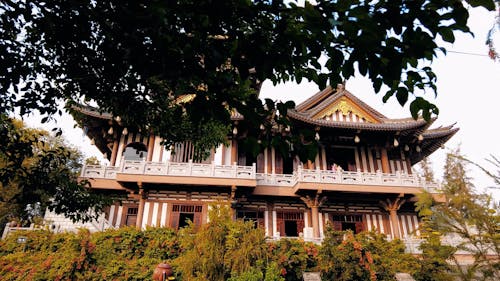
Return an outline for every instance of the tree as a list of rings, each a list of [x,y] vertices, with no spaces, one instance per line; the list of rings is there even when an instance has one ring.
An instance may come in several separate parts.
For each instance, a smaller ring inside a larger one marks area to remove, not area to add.
[[[25,127],[21,121],[9,118],[4,115],[0,115],[0,138],[3,142],[0,146],[0,220],[2,224],[11,219],[20,219],[26,222],[33,222],[34,217],[39,217],[43,216],[42,212],[47,208],[58,213],[64,214],[74,220],[86,221],[97,217],[107,201],[101,196],[90,191],[86,182],[77,182],[77,176],[81,165],[82,157],[80,152],[64,143],[60,137],[51,136],[47,131]]]
[[[417,260],[410,254],[405,253],[405,245],[399,240],[387,241],[384,235],[371,232],[364,232],[354,235],[351,231],[343,232],[334,231],[330,226],[325,233],[325,238],[319,250],[319,262],[322,273],[322,277],[326,280],[394,280],[395,274],[399,272],[414,273],[418,266]]]
[[[384,84],[388,89],[383,98],[385,102],[394,95],[402,105],[411,100],[410,109],[414,118],[420,113],[427,119],[438,112],[438,108],[422,97],[411,95],[421,90],[437,92],[435,84],[436,76],[431,67],[424,65],[445,49],[435,43],[439,40],[454,42],[454,31],[470,32],[467,26],[468,11],[461,0],[321,1],[314,5],[305,0],[304,6],[297,6],[294,1],[244,1],[240,0],[222,1],[201,0],[193,1],[69,1],[51,0],[42,2],[22,0],[18,1],[3,1],[0,5],[0,56],[3,61],[0,71],[0,111],[12,112],[18,107],[22,115],[36,109],[49,116],[57,112],[56,101],[65,100],[70,108],[76,103],[95,102],[101,110],[109,112],[129,126],[153,132],[169,142],[190,140],[203,151],[223,142],[231,131],[230,113],[236,110],[245,117],[246,122],[264,126],[268,135],[258,131],[248,136],[255,148],[258,139],[266,139],[273,127],[269,120],[274,113],[287,126],[286,109],[293,104],[283,103],[266,109],[258,99],[258,91],[261,82],[268,79],[274,82],[312,80],[322,88],[329,84],[334,85],[354,76],[357,71],[371,79],[375,92],[380,92]],[[494,10],[494,0],[466,0],[468,4]],[[274,140],[273,145],[287,149],[286,141]],[[286,140],[304,142],[303,138]]]
[[[432,168],[432,164],[431,160],[427,157],[425,157],[422,159],[423,160],[419,162],[420,174],[426,182],[434,182],[435,180],[434,173]]]
[[[452,253],[465,253],[473,256],[473,263],[467,266],[462,266],[456,255],[449,255],[454,263],[453,271],[462,280],[498,280],[500,276],[500,208],[497,203],[493,202],[489,195],[476,192],[467,173],[467,164],[460,152],[460,147],[447,154],[444,172],[443,193],[446,199],[445,204],[432,204],[419,202],[420,206],[427,204],[428,208],[420,208],[425,213],[427,219],[424,227],[429,227],[429,232],[434,234],[433,238],[439,236],[448,240],[453,248]],[[431,250],[440,251],[437,247],[431,248]],[[443,245],[435,244],[440,247]]]
[[[229,207],[214,205],[209,214],[210,222],[198,228],[193,223],[179,232],[180,247],[184,250],[181,254],[173,263],[183,280],[227,280],[233,278],[232,280],[241,280],[246,277],[252,279],[262,280],[262,275],[259,276],[256,270],[263,272],[266,265],[262,262],[267,259],[267,246],[263,229],[255,228],[254,222],[245,222],[241,220],[232,221]]]

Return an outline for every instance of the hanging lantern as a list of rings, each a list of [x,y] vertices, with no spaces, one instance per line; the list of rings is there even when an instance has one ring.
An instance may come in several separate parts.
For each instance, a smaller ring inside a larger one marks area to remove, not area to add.
[[[404,151],[409,151],[410,149],[408,145],[406,144],[404,147]]]
[[[238,133],[237,127],[234,127],[232,133],[234,134],[232,135],[237,135]]]
[[[418,141],[422,141],[424,138],[422,134],[421,133],[418,137]]]
[[[354,140],[355,143],[359,143],[360,141],[360,137],[357,135],[355,135]]]
[[[90,144],[92,145],[95,145],[95,142],[93,138],[90,140]]]
[[[118,123],[119,122],[121,121],[121,117],[120,116],[116,116],[115,119]]]
[[[128,129],[125,127],[122,132],[122,135],[127,135],[128,133]]]
[[[416,152],[420,152],[419,153],[421,152],[421,147],[417,145],[416,148]]]
[[[394,147],[398,147],[399,145],[399,143],[397,139],[395,138],[394,137],[394,142],[393,143]]]
[[[111,135],[113,134],[113,127],[110,127],[108,131],[108,134]]]
[[[316,132],[315,136],[315,140],[318,141],[320,140],[320,136],[318,132]]]
[[[262,123],[260,126],[260,130],[263,130],[261,131],[265,130],[265,127]]]

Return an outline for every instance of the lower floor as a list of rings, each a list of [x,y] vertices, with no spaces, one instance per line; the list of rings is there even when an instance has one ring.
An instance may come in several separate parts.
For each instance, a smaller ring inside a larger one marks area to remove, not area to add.
[[[140,228],[153,227],[169,227],[177,229],[187,226],[189,221],[196,226],[201,226],[209,221],[208,213],[214,204],[225,204],[230,206],[234,218],[254,222],[255,226],[265,229],[266,236],[275,238],[284,237],[302,237],[308,239],[322,239],[325,228],[329,226],[339,231],[350,230],[356,233],[363,231],[375,231],[385,234],[390,238],[404,238],[418,236],[419,218],[415,212],[413,203],[395,198],[385,198],[381,195],[355,194],[312,194],[294,197],[266,196],[254,196],[228,191],[204,191],[172,190],[149,190],[138,198],[120,201],[108,207],[105,211],[105,218],[106,224],[113,227],[130,226],[136,226]]]

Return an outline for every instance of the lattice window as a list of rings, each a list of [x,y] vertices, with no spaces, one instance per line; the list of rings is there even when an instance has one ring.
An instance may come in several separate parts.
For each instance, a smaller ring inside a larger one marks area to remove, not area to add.
[[[173,207],[172,211],[174,212],[191,213],[195,213],[202,212],[202,206],[198,205],[173,205]]]
[[[279,219],[288,220],[303,220],[303,213],[301,212],[278,212],[277,214],[277,218]]]
[[[360,215],[333,215],[332,218],[333,221],[348,222],[362,222],[362,216]]]
[[[128,208],[127,211],[127,215],[137,215],[138,213],[138,208]]]

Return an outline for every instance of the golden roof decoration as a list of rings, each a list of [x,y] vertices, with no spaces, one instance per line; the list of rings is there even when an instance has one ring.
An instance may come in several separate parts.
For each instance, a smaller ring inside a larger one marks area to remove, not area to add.
[[[322,110],[313,117],[313,119],[323,119],[339,112],[346,116],[350,113],[359,117],[359,119],[363,119],[367,122],[372,123],[380,123],[375,118],[347,97],[343,95],[342,97],[329,106]]]

